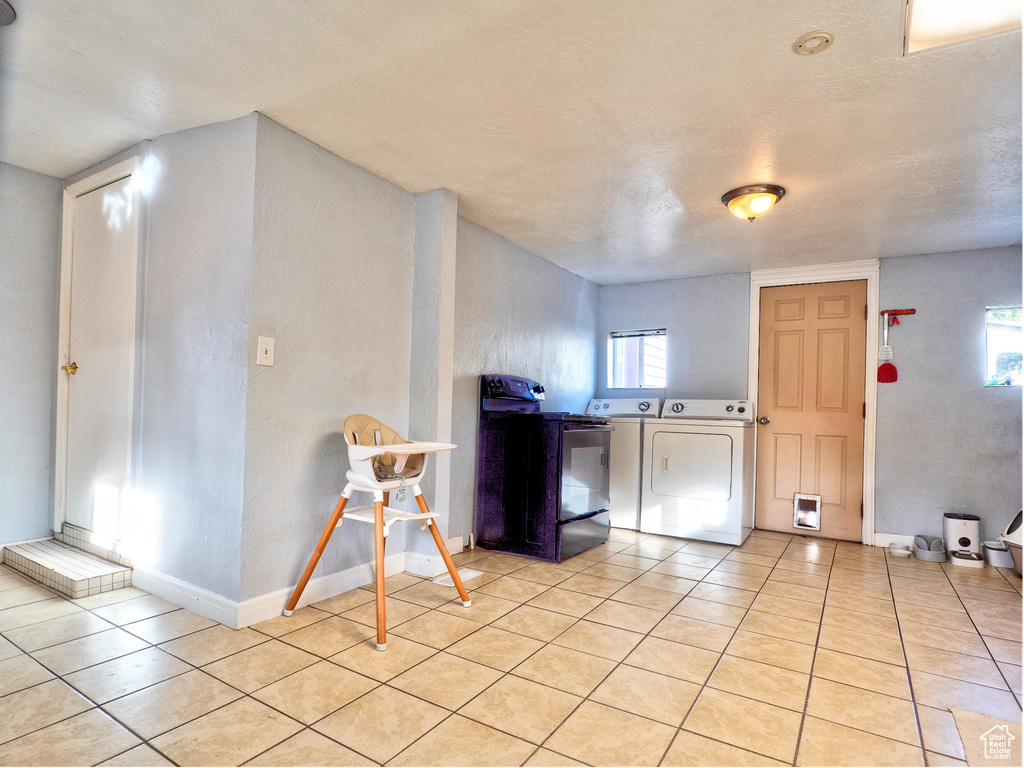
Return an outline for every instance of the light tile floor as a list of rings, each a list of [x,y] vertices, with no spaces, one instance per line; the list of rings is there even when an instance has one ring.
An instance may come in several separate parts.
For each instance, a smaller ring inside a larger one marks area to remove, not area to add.
[[[245,630],[234,631],[131,587],[73,601],[32,585],[0,565],[0,765],[576,765],[963,765],[964,751],[949,709],[955,707],[1021,721],[1021,580],[1007,570],[976,570],[890,557],[883,549],[757,531],[738,548],[614,530],[609,543],[558,565],[477,550],[455,556],[482,574],[468,582],[474,606],[464,610],[454,591],[405,573],[387,579],[390,636],[387,652],[374,650],[373,587],[354,590]]]

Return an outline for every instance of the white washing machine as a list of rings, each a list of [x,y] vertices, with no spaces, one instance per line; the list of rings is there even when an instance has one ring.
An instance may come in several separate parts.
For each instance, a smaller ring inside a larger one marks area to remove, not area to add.
[[[612,527],[639,530],[639,522],[643,425],[648,416],[657,419],[661,403],[659,398],[593,399],[586,409],[586,415],[609,417],[614,429],[611,437],[609,502],[610,522]]]
[[[754,411],[749,401],[667,399],[660,419],[646,421],[643,432],[643,450],[640,531],[645,532],[736,545],[741,544],[753,529],[754,450],[755,446]]]

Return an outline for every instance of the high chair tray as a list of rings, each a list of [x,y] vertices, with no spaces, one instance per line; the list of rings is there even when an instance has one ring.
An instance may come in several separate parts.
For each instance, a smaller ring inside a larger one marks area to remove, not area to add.
[[[408,455],[430,453],[449,451],[457,447],[456,444],[432,442],[411,442],[389,445],[373,445],[369,446],[355,445],[349,445],[349,455],[356,459],[364,459],[388,453],[399,455]]]

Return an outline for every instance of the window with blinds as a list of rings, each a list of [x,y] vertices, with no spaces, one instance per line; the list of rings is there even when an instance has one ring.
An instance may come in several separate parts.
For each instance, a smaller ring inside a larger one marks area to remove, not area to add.
[[[610,333],[609,346],[608,387],[616,389],[665,388],[667,379],[667,340],[666,329],[648,329],[650,330],[619,331]]]

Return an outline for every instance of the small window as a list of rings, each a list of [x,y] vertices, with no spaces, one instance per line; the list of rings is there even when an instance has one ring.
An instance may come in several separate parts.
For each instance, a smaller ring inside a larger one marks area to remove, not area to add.
[[[986,335],[987,365],[986,386],[1020,385],[1024,379],[1022,373],[1022,307],[989,307],[986,311]]]
[[[609,388],[665,388],[667,364],[666,351],[666,329],[653,329],[649,330],[611,332],[609,343]]]

